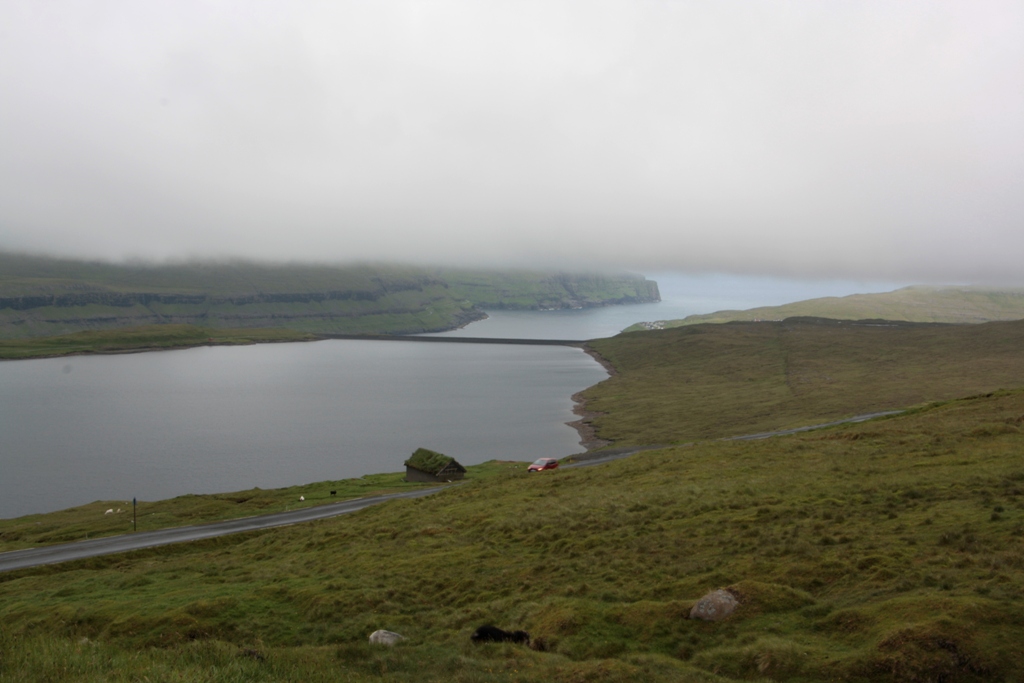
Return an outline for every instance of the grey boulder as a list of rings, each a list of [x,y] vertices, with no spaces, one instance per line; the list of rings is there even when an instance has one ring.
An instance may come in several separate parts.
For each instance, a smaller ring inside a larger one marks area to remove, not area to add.
[[[689,615],[690,619],[699,619],[707,621],[719,621],[731,615],[740,604],[732,593],[724,589],[719,589],[709,593],[700,599],[692,608]]]

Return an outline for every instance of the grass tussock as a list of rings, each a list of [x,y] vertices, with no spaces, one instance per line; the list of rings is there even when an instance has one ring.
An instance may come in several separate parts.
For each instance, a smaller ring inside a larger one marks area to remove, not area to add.
[[[251,680],[658,681],[953,681],[1024,680],[1024,464],[1024,437],[1019,430],[991,430],[984,425],[1015,425],[1024,412],[1024,392],[999,392],[932,406],[895,418],[757,442],[716,442],[646,452],[601,467],[557,470],[538,477],[510,467],[428,498],[393,502],[345,517],[292,527],[0,575],[0,680]],[[729,588],[741,602],[735,614],[720,623],[687,619],[694,601],[716,588]],[[531,632],[534,649],[505,643],[472,646],[468,635],[484,622]],[[372,648],[366,636],[383,627],[408,638],[394,649]]]

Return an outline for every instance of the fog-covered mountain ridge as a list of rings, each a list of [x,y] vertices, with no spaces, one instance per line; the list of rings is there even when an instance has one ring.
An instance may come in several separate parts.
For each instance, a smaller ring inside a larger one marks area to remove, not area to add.
[[[412,333],[450,330],[486,316],[483,309],[560,309],[659,301],[657,284],[636,274],[466,270],[382,264],[325,265],[321,264],[270,264],[250,262],[200,262],[164,265],[91,262],[0,253],[0,337],[29,337],[152,324],[193,324],[216,328],[284,328],[316,333]]]

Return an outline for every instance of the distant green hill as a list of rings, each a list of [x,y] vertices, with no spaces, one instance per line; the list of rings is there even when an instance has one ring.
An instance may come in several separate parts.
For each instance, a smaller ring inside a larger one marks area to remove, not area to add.
[[[849,320],[878,319],[918,322],[970,323],[1024,319],[1024,289],[969,287],[941,287],[913,286],[885,293],[859,294],[842,297],[824,297],[775,306],[762,307],[745,310],[728,310],[689,316],[683,319],[640,323],[625,330],[634,331],[644,329],[666,329],[686,325],[735,321],[778,320],[793,317],[807,316]]]
[[[273,265],[244,262],[180,264],[176,265],[118,264],[57,259],[0,253],[0,338],[26,338],[158,324],[185,324],[211,328],[283,328],[310,333],[415,333],[451,329],[484,317],[483,308],[559,309],[660,300],[656,283],[637,275],[561,273],[525,271],[475,271],[388,265]]]

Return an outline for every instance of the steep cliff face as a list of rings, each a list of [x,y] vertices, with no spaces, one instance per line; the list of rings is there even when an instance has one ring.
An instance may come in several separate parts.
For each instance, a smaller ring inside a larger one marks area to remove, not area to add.
[[[627,274],[610,275],[598,274],[563,273],[553,274],[529,272],[444,271],[443,275],[452,290],[482,308],[494,310],[553,310],[660,301],[660,294],[656,282],[650,281],[639,275]]]
[[[129,266],[0,255],[0,337],[30,337],[149,324],[182,323],[219,328],[280,327],[318,333],[417,333],[452,329],[485,317],[484,308],[544,309],[573,308],[658,300],[657,284],[635,275],[610,276],[524,272],[446,271],[390,266],[272,266],[240,263],[161,266]]]
[[[425,287],[393,288],[375,291],[271,292],[240,296],[223,296],[135,292],[71,294],[0,299],[0,336],[45,336],[89,329],[102,329],[149,324],[182,323],[213,327],[282,327],[312,332],[368,332],[411,333],[449,329],[482,318],[485,314],[467,302],[454,300],[440,284]]]
[[[167,293],[140,291],[122,292],[93,288],[85,288],[81,291],[62,291],[51,293],[26,294],[18,296],[0,296],[0,309],[7,308],[17,311],[23,311],[46,307],[65,307],[94,305],[125,308],[137,306],[170,305],[203,306],[226,304],[239,306],[270,303],[303,304],[337,301],[376,301],[390,294],[406,291],[423,292],[432,287],[446,288],[446,283],[433,278],[422,278],[418,280],[388,281],[377,278],[377,288],[371,289],[283,292],[259,292],[251,294],[226,295]]]

